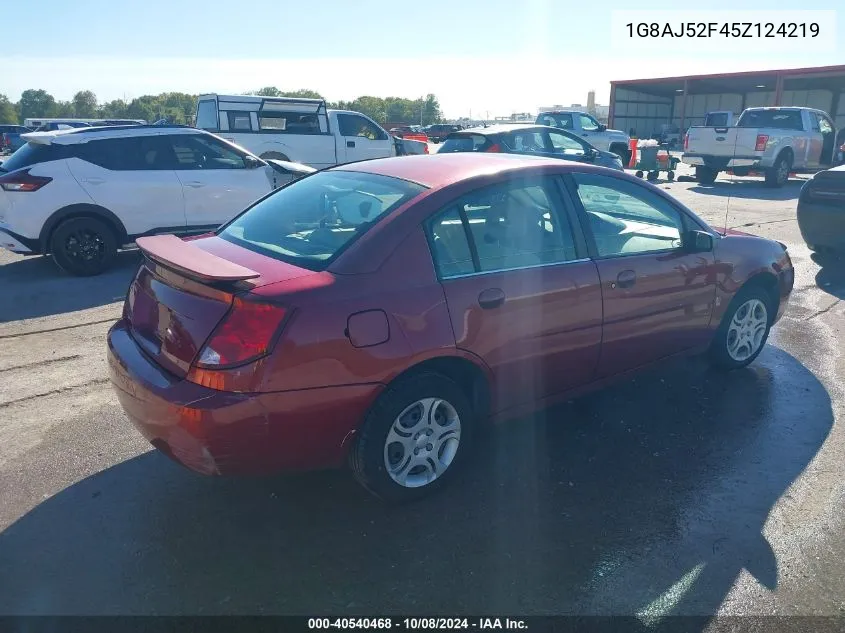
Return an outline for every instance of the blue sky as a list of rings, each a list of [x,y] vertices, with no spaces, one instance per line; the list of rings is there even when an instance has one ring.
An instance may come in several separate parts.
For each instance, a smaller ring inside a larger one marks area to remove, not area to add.
[[[838,37],[834,48],[825,52],[809,51],[797,42],[780,50],[743,44],[742,51],[709,44],[708,50],[681,50],[677,43],[667,42],[658,53],[612,39],[610,11],[631,9],[631,2],[567,0],[432,0],[416,3],[363,0],[326,0],[310,3],[288,0],[155,0],[112,2],[101,0],[41,0],[36,30],[20,25],[5,30],[0,46],[0,91],[15,100],[26,87],[43,88],[66,100],[78,89],[92,89],[103,100],[177,89],[193,92],[238,92],[273,84],[285,89],[313,88],[336,100],[366,94],[414,97],[431,91],[438,95],[448,116],[488,111],[499,115],[540,106],[584,101],[587,89],[596,88],[600,102],[606,102],[611,79],[845,63],[845,17],[823,26]],[[712,2],[709,10],[753,9],[758,2]],[[842,1],[808,1],[800,8],[836,10]],[[768,1],[766,10],[793,10],[795,2]],[[679,19],[687,19],[683,3],[676,3]]]

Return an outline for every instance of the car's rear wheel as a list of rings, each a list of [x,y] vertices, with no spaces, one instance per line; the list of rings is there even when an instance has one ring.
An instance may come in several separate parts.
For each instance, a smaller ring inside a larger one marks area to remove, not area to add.
[[[782,187],[787,183],[789,176],[789,172],[791,168],[791,161],[789,157],[786,153],[782,153],[775,162],[774,166],[765,172],[765,184],[770,187]]]
[[[115,257],[118,245],[115,233],[108,224],[101,220],[91,217],[79,217],[65,220],[53,231],[50,242],[50,251],[56,264],[67,273],[78,276],[89,276],[98,275],[110,267]]]
[[[724,369],[734,369],[743,367],[753,362],[762,350],[767,340],[776,308],[772,304],[771,296],[762,288],[753,286],[742,290],[736,295],[725,314],[710,348],[710,357],[715,365]]]
[[[368,415],[363,425],[358,439],[350,454],[350,464],[357,480],[374,495],[391,502],[401,502],[413,500],[430,493],[448,482],[468,454],[471,443],[473,421],[473,410],[467,397],[458,384],[441,374],[425,373],[402,379],[387,388]]]

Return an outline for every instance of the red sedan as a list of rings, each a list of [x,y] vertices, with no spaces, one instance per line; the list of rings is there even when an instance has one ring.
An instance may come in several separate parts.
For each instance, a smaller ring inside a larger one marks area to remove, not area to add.
[[[145,258],[129,290],[123,315],[107,335],[112,382],[129,419],[155,446],[190,469],[205,474],[254,474],[349,465],[360,483],[389,501],[414,498],[447,482],[471,451],[475,433],[495,419],[515,417],[602,384],[611,378],[676,355],[704,352],[721,368],[737,368],[752,362],[763,348],[771,326],[782,316],[793,285],[793,268],[785,247],[776,242],[742,234],[721,235],[662,190],[619,172],[567,161],[513,155],[461,153],[365,161],[312,174],[268,195],[214,233],[186,240],[166,235],[138,239]]]

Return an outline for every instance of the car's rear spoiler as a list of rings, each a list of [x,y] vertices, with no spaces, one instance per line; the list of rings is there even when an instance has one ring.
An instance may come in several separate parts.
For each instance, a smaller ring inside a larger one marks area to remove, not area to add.
[[[203,250],[191,243],[182,240],[177,236],[170,234],[141,237],[136,240],[137,246],[147,257],[188,277],[198,280],[208,282],[240,281],[259,277],[260,273],[234,263]]]

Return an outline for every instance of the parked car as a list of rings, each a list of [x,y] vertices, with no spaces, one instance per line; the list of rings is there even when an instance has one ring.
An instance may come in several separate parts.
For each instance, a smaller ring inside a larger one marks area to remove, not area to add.
[[[409,154],[421,154],[427,151],[427,144],[411,139],[395,139],[375,121],[358,112],[328,109],[324,100],[317,99],[206,94],[199,97],[196,118],[196,127],[218,134],[264,159],[274,159],[305,164],[320,169],[344,163]]]
[[[503,124],[484,128],[479,128],[450,133],[444,142],[438,153],[471,152],[495,152],[538,155],[595,164],[599,166],[620,170],[624,169],[621,160],[616,154],[600,151],[579,137],[558,128],[526,124]]]
[[[459,131],[463,129],[460,125],[450,124],[433,124],[424,131],[432,142],[439,143],[443,142],[449,134]]]
[[[777,242],[739,233],[720,234],[666,192],[623,173],[555,159],[490,153],[450,153],[355,163],[321,171],[263,198],[214,233],[187,240],[161,235],[137,240],[145,257],[128,292],[123,314],[107,335],[111,382],[131,422],[155,447],[192,470],[208,475],[251,474],[349,465],[362,485],[387,500],[409,500],[445,484],[465,459],[489,420],[508,418],[564,399],[616,376],[677,355],[707,352],[714,365],[728,369],[748,365],[760,354],[772,325],[782,316],[793,285],[793,267],[785,247]]]
[[[742,176],[759,171],[764,173],[766,186],[780,187],[787,183],[790,173],[811,173],[831,166],[834,159],[836,130],[831,117],[823,111],[802,107],[758,107],[744,110],[734,127],[691,127],[685,138],[682,162],[695,167],[697,180],[704,184],[712,184],[720,172],[729,169],[736,175]]]
[[[630,161],[630,137],[622,131],[610,129],[598,121],[591,115],[585,112],[565,110],[541,111],[535,120],[535,124],[557,127],[581,137],[600,150],[617,154],[625,165]]]
[[[845,255],[845,164],[834,168],[819,172],[802,186],[797,208],[797,216],[800,232],[805,242],[812,251],[823,252],[827,251]]]
[[[24,126],[14,125],[0,125],[0,154],[5,153],[10,153],[15,151],[25,142],[20,139],[20,135],[32,131],[32,130]]]
[[[389,128],[389,131],[392,136],[405,139],[411,139],[423,142],[428,143],[429,139],[426,133],[418,126],[398,125],[400,126],[394,126]]]
[[[269,163],[224,140],[194,128],[130,125],[23,134],[26,144],[0,165],[0,246],[21,254],[49,253],[61,268],[76,275],[96,275],[109,267],[118,248],[133,242],[137,236],[161,232],[196,233],[210,230],[229,220],[247,205],[295,177],[315,171],[308,167]]]

